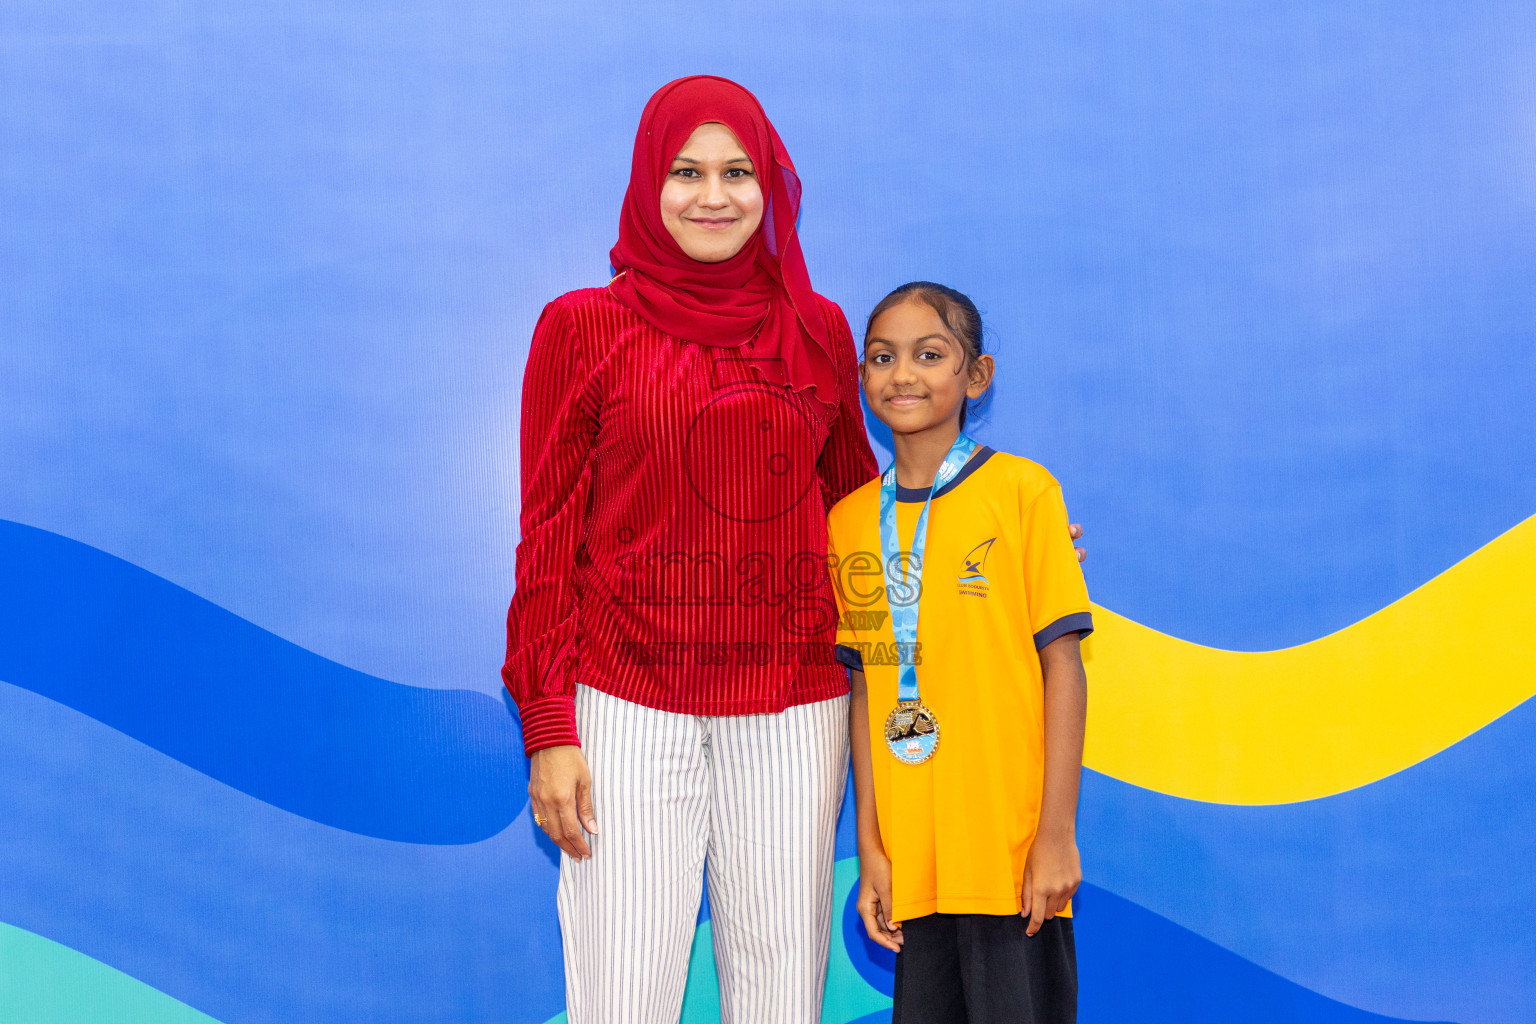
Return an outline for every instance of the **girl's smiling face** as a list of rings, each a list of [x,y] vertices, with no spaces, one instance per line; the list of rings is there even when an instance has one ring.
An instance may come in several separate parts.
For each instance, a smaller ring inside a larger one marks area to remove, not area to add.
[[[764,210],[764,196],[753,164],[733,132],[722,124],[712,122],[701,125],[694,131],[670,165],[659,197],[663,224],[686,255],[699,262],[716,263],[732,258],[746,245],[760,225]]]
[[[956,431],[965,401],[981,397],[993,377],[993,361],[990,355],[973,356],[934,309],[925,302],[911,298],[887,309],[869,325],[860,372],[866,399],[875,416],[898,434],[916,433],[954,423]]]

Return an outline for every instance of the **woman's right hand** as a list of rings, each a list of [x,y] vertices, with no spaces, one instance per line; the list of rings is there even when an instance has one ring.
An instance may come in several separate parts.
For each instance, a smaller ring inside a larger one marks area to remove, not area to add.
[[[585,834],[597,835],[598,829],[592,805],[590,770],[579,746],[563,745],[538,750],[531,756],[529,790],[532,811],[546,833],[565,854],[579,861],[592,856]]]
[[[857,907],[871,940],[892,951],[899,953],[904,939],[899,923],[891,923],[888,916],[892,907],[891,894],[891,864],[882,852],[860,853],[860,889]]]

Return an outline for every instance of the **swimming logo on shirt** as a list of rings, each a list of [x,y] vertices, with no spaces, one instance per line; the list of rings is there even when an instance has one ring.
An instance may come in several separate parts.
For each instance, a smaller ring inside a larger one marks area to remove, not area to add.
[[[988,597],[990,585],[984,573],[986,559],[997,537],[993,537],[976,546],[963,559],[964,567],[958,577],[958,588],[961,595]]]

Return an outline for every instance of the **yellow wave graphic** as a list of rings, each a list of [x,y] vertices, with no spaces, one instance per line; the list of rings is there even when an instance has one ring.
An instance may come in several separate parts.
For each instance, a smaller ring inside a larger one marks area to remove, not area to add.
[[[1320,798],[1371,783],[1431,756],[1483,727],[1536,693],[1536,517],[1530,518],[1391,605],[1341,631],[1296,647],[1266,652],[1233,652],[1200,646],[1152,630],[1105,608],[1095,607],[1096,632],[1084,645],[1091,684],[1085,764],[1102,773],[1157,792],[1204,801],[1234,804],[1276,804]]]

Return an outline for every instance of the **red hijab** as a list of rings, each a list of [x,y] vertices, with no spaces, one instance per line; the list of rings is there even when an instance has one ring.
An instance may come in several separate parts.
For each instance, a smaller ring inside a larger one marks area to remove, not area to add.
[[[691,76],[670,82],[653,94],[642,115],[634,146],[631,176],[622,206],[619,238],[609,255],[616,277],[608,287],[617,300],[666,333],[693,343],[739,349],[773,382],[800,392],[813,390],[813,397],[828,407],[838,404],[839,385],[831,350],[830,333],[813,292],[796,232],[801,186],[788,153],[757,99],[739,84],[713,76]],[[739,253],[720,264],[696,261],[682,251],[662,221],[658,199],[670,165],[695,129],[706,122],[720,122],[734,133],[752,162],[765,197],[763,224]]]

